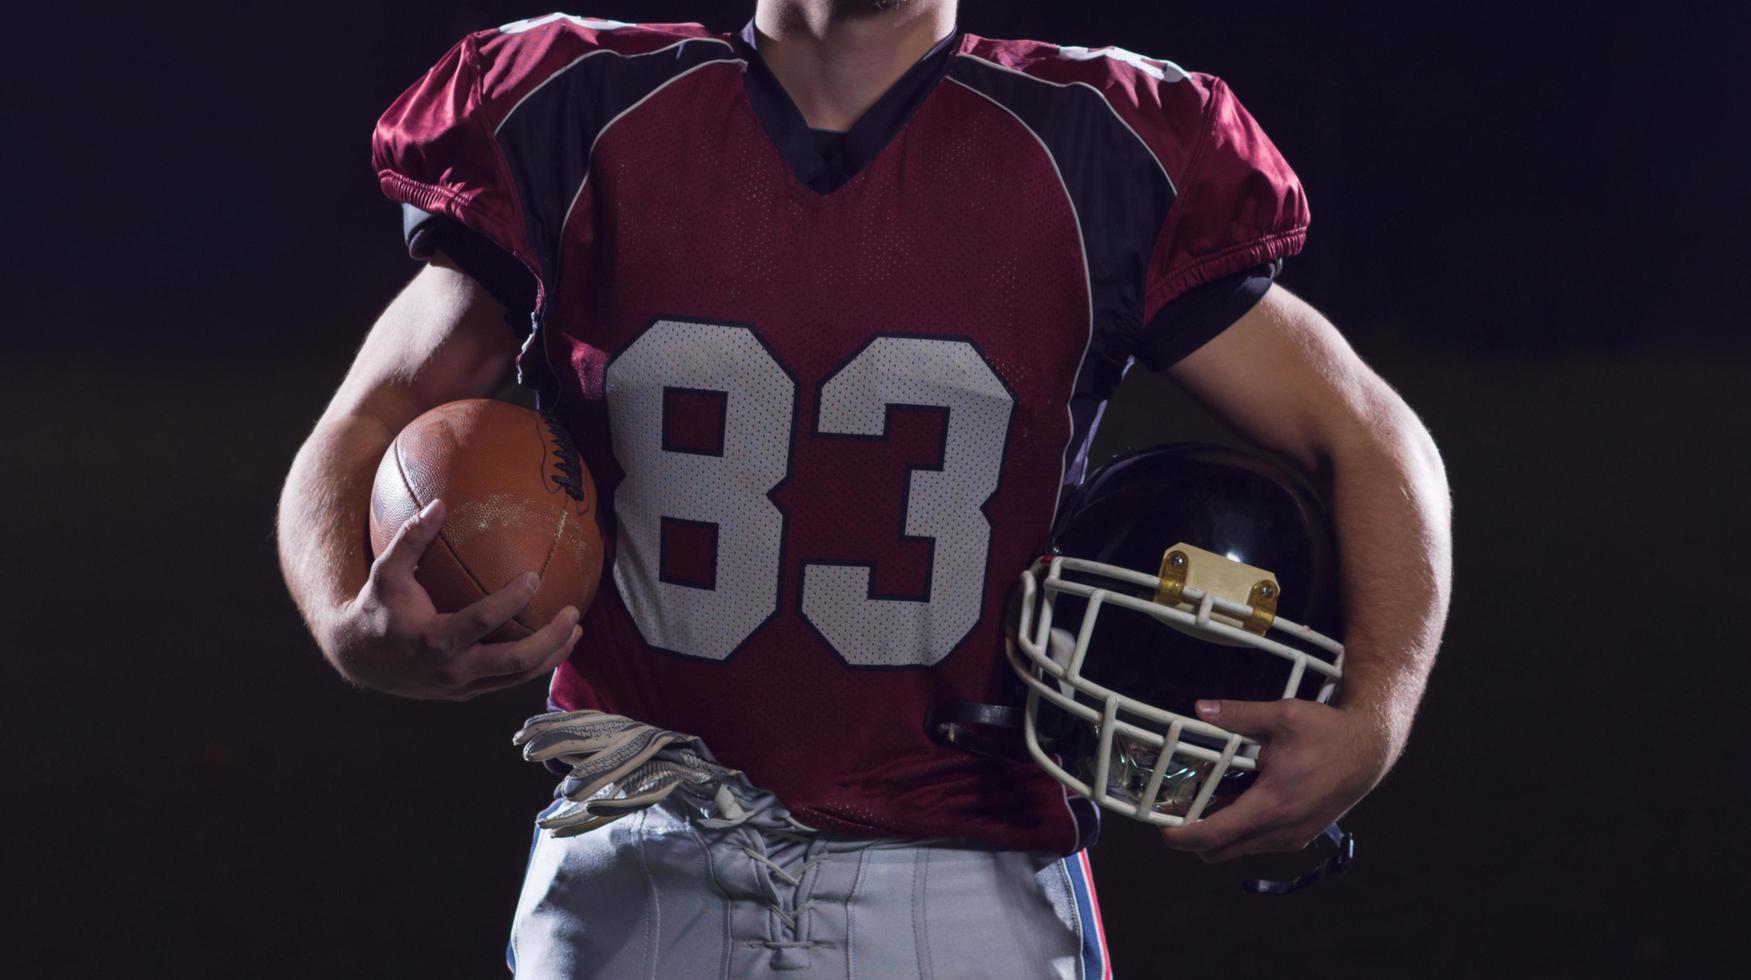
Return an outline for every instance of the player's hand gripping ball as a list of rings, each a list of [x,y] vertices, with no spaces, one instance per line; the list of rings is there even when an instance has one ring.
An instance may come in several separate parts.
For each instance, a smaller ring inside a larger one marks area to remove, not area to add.
[[[556,418],[497,400],[473,399],[447,403],[424,413],[404,428],[387,450],[376,472],[369,517],[373,555],[381,555],[399,528],[435,498],[443,499],[447,512],[441,531],[420,560],[415,575],[439,613],[454,613],[533,571],[540,577],[538,589],[520,613],[483,639],[483,643],[522,639],[552,620],[566,605],[586,610],[597,589],[604,551],[596,516],[597,493],[570,437]]]

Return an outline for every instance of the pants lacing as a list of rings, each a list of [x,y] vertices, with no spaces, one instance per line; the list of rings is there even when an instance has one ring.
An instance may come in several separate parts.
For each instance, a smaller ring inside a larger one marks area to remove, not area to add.
[[[735,838],[734,847],[763,872],[754,876],[763,886],[762,900],[780,926],[766,939],[749,941],[749,945],[778,950],[832,945],[811,940],[808,913],[815,903],[811,897],[814,868],[836,849],[826,836],[794,819],[771,793],[727,782],[719,785],[710,811],[694,821],[700,828],[723,842]],[[713,863],[712,874],[720,883],[724,880]],[[716,848],[706,847],[715,863]]]

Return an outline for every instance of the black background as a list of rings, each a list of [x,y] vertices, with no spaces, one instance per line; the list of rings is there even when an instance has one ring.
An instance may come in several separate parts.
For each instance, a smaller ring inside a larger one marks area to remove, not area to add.
[[[1093,859],[1119,976],[1700,976],[1736,973],[1746,893],[1745,596],[1751,355],[1741,293],[1751,212],[1744,155],[1746,17],[1737,6],[1590,7],[1438,5],[1006,4],[967,2],[961,22],[978,34],[1127,47],[1225,77],[1305,180],[1314,216],[1309,245],[1281,281],[1323,310],[1421,414],[1444,450],[1456,501],[1457,581],[1449,635],[1406,758],[1352,817],[1362,856],[1351,877],[1286,900],[1241,895],[1240,874],[1164,850],[1144,827],[1114,820]],[[544,11],[508,3],[52,12],[12,30],[4,323],[6,618],[14,627],[4,655],[9,971],[14,975],[495,976],[544,775],[516,759],[508,734],[542,703],[538,686],[458,705],[410,702],[350,690],[325,665],[301,626],[276,570],[271,523],[279,481],[376,314],[415,270],[367,163],[374,118],[462,33]],[[1222,433],[1157,379],[1136,371],[1109,417],[1101,451]],[[737,28],[750,4],[602,2],[580,14]]]

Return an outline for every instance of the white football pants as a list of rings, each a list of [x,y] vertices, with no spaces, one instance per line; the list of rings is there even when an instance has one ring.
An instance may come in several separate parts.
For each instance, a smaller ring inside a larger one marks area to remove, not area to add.
[[[768,977],[783,980],[910,978],[1072,978],[1102,980],[1110,975],[1087,856],[979,849],[962,842],[876,841],[809,831],[794,823],[774,798],[743,783],[736,795],[750,812],[735,826],[704,826],[707,815],[677,794],[663,803],[576,837],[558,838],[537,829],[507,955],[517,978],[597,978],[667,980]]]

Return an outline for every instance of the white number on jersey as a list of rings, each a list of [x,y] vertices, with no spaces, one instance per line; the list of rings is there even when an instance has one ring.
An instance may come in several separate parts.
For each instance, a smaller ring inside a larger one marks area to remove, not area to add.
[[[606,373],[613,451],[625,474],[615,494],[619,541],[612,575],[627,609],[648,644],[674,652],[721,661],[732,653],[777,609],[783,515],[767,496],[787,473],[796,401],[796,384],[746,326],[660,320],[612,362]],[[880,336],[822,385],[816,433],[881,438],[890,405],[947,409],[943,467],[913,471],[904,504],[904,535],[932,539],[929,593],[920,600],[872,597],[869,565],[806,564],[801,611],[850,665],[890,667],[927,666],[942,660],[977,623],[983,599],[991,528],[981,508],[997,488],[1014,399],[971,343],[962,340]],[[722,455],[664,449],[662,435],[665,388],[723,392],[725,397]],[[715,524],[718,555],[711,589],[660,580],[663,519]]]
[[[805,565],[802,611],[848,663],[863,666],[931,665],[944,658],[977,623],[984,590],[991,528],[981,509],[997,488],[1013,399],[975,349],[966,341],[917,338],[879,337],[826,383],[821,394],[817,432],[866,436],[884,436],[888,405],[909,405],[948,408],[942,469],[913,471],[904,507],[906,536],[934,538],[929,594],[926,600],[870,598],[872,570],[869,566]]]
[[[659,321],[610,364],[605,377],[614,454],[626,474],[614,493],[618,532],[613,577],[628,611],[648,643],[667,650],[715,660],[727,658],[778,606],[779,545],[785,518],[766,495],[783,479],[789,465],[790,419],[795,414],[795,384],[748,328],[709,323]],[[666,387],[726,392],[722,454],[718,456],[664,450],[662,441],[664,396]],[[661,524],[664,517],[717,526],[717,563],[714,588],[706,589],[660,581]]]

